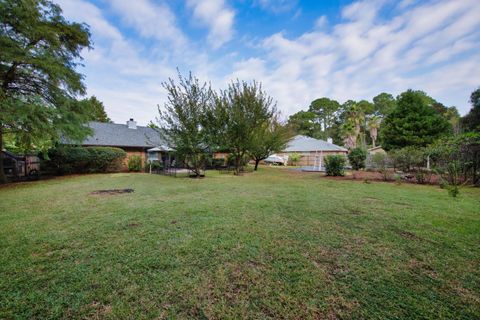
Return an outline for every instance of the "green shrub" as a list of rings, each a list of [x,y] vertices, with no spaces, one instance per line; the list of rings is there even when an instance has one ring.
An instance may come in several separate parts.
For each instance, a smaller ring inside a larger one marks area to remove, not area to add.
[[[142,160],[140,156],[138,155],[133,155],[128,158],[128,164],[127,162],[128,169],[129,171],[140,172],[142,169]]]
[[[55,174],[92,173],[113,171],[117,171],[120,169],[122,160],[125,158],[126,154],[124,150],[118,148],[108,147],[88,147],[66,146],[60,146],[49,150],[43,161],[42,168],[50,173]]]
[[[296,166],[297,162],[301,160],[302,155],[298,153],[291,153],[289,156],[289,160],[293,166]]]
[[[326,175],[329,176],[343,176],[344,174],[345,169],[346,159],[343,155],[330,155],[325,157],[325,161]]]
[[[363,168],[365,168],[365,162],[367,155],[367,151],[363,148],[355,148],[348,154],[348,158],[353,170],[359,170]]]
[[[154,172],[158,172],[162,170],[163,170],[163,163],[158,160],[150,160],[146,162],[144,167],[149,170],[151,169],[153,173]]]
[[[389,155],[392,158],[394,167],[404,172],[411,172],[415,168],[422,168],[425,164],[425,151],[423,148],[411,147],[404,147],[406,148],[395,150],[390,152]]]
[[[388,157],[386,154],[382,153],[377,153],[372,156],[371,160],[374,167],[376,171],[377,171],[381,174],[384,181],[390,180],[389,179],[389,170],[388,172],[390,162]]]

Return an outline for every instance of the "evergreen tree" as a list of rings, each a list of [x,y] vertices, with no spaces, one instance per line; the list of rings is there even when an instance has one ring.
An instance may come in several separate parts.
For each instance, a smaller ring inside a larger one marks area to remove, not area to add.
[[[13,134],[18,141],[27,146],[36,145],[38,140],[44,141],[45,139],[56,140],[61,135],[74,140],[82,140],[90,131],[82,125],[88,120],[89,110],[84,109],[75,101],[76,97],[84,94],[83,76],[75,70],[82,50],[90,47],[90,35],[86,25],[66,21],[59,6],[47,0],[1,0],[0,6],[0,150],[3,146],[3,134]],[[5,181],[2,155],[0,151],[0,183]]]
[[[471,94],[470,100],[472,107],[468,114],[461,119],[461,126],[463,130],[467,132],[471,131],[476,132],[480,132],[480,87]]]
[[[398,149],[409,146],[424,147],[432,143],[437,139],[450,133],[452,129],[450,123],[441,115],[436,112],[427,102],[424,95],[418,91],[409,90],[399,95],[397,99],[397,106],[384,120],[381,133],[384,148],[387,150]]]

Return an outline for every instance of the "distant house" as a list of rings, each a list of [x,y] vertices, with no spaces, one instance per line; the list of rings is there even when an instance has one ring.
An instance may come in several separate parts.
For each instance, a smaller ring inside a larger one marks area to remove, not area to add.
[[[145,163],[148,158],[157,160],[159,156],[159,152],[147,152],[148,150],[165,144],[160,137],[157,131],[149,127],[142,126],[138,126],[136,122],[132,118],[124,124],[93,122],[88,123],[88,125],[92,130],[94,132],[81,143],[82,146],[92,146],[115,147],[123,149],[127,154],[125,164],[130,156],[135,155],[139,155]],[[64,141],[64,144],[69,144],[69,141]]]
[[[324,157],[328,155],[334,155],[338,154],[347,155],[348,151],[346,148],[333,144],[329,138],[328,141],[313,138],[301,135],[297,135],[291,140],[283,151],[276,153],[276,155],[285,158],[289,157],[292,153],[300,154],[301,158],[296,164],[300,166],[316,166],[323,167],[324,161]]]
[[[369,155],[373,155],[379,153],[386,154],[386,151],[380,146],[376,146],[378,147],[374,147],[367,150]]]

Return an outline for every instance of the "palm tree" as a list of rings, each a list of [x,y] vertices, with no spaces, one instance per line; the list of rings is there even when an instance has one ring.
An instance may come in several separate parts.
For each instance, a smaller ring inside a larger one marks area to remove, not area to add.
[[[362,125],[365,120],[365,115],[363,111],[358,104],[354,103],[347,112],[346,122],[343,127],[344,134],[345,138],[345,145],[349,145],[350,148],[355,148],[357,144],[357,141],[361,131]]]
[[[355,148],[356,146],[357,137],[355,133],[356,132],[355,125],[352,121],[348,120],[342,125],[341,129],[344,140],[344,144],[346,148],[351,149]]]
[[[380,126],[381,120],[381,118],[377,116],[372,116],[369,120],[367,124],[369,132],[370,132],[370,136],[372,140],[373,147],[377,146],[376,145],[376,141],[378,136],[378,130]]]

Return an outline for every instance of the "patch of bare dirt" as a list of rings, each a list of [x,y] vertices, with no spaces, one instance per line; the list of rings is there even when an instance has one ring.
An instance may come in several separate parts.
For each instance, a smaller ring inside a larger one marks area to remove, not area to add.
[[[133,193],[134,191],[134,189],[126,188],[128,189],[113,189],[97,190],[90,193],[90,195],[101,195],[105,196],[112,195],[117,195],[129,193]]]

